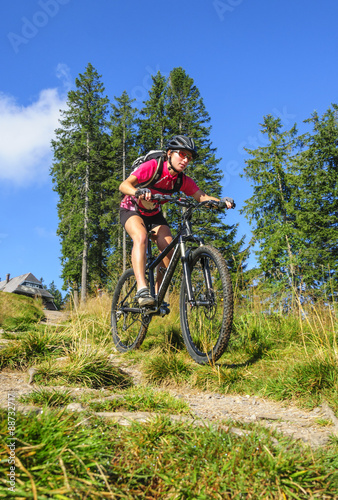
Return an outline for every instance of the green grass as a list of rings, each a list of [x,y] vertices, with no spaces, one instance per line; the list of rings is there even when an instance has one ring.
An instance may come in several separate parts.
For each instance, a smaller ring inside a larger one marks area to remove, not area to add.
[[[142,365],[143,367],[143,372],[148,383],[156,385],[185,384],[195,369],[194,364],[183,354],[179,352],[175,352],[170,349],[165,349],[164,352],[159,349],[153,349],[151,352],[151,356],[144,357]]]
[[[30,331],[21,335],[19,339],[14,340],[4,349],[0,350],[0,368],[25,368],[48,358],[61,356],[68,352],[68,348],[73,344],[73,337],[67,333],[63,333],[58,331],[53,328],[48,328],[44,325],[43,329],[32,327]]]
[[[277,379],[268,379],[266,385],[265,394],[272,397],[277,400],[285,400],[295,398],[302,402],[302,405],[312,407],[317,406],[325,399],[329,400],[336,410],[338,409],[338,365],[331,359],[323,359],[316,358],[300,362],[289,368],[282,374],[279,375]]]
[[[72,402],[73,398],[70,390],[56,389],[50,390],[46,388],[38,388],[26,395],[19,398],[19,402],[24,404],[29,403],[38,406],[45,406],[53,408],[65,406]]]
[[[333,311],[323,305],[304,311],[299,314],[267,314],[247,303],[247,307],[236,308],[233,331],[227,351],[215,365],[201,367],[192,362],[185,349],[177,339],[177,313],[168,317],[166,325],[160,325],[161,320],[156,318],[150,325],[146,340],[138,353],[128,355],[129,359],[140,365],[148,383],[165,386],[185,385],[203,390],[227,393],[254,394],[272,399],[290,401],[301,406],[312,408],[327,400],[334,411],[338,413],[338,358],[337,339],[338,323]],[[169,340],[169,333],[174,330],[176,337],[174,346]]]
[[[328,314],[324,307],[306,315],[265,314],[249,305],[236,311],[233,334],[227,351],[216,365],[198,366],[188,355],[181,337],[177,307],[166,319],[154,318],[142,348],[137,352],[113,356],[113,364],[109,356],[113,349],[109,325],[109,302],[89,301],[86,309],[72,315],[71,320],[61,329],[30,327],[28,331],[17,336],[6,335],[11,340],[8,346],[0,351],[0,363],[3,368],[25,369],[32,365],[38,370],[33,380],[38,386],[21,401],[43,407],[43,414],[39,416],[16,413],[16,492],[12,497],[47,499],[119,498],[124,499],[234,499],[249,498],[280,499],[337,498],[338,438],[333,436],[329,445],[315,451],[254,424],[247,425],[236,423],[246,431],[241,437],[220,428],[170,422],[168,414],[189,415],[189,409],[183,401],[172,397],[166,388],[184,387],[220,393],[254,394],[311,408],[326,400],[334,412],[338,411],[336,317]],[[124,427],[95,417],[93,411],[153,411],[164,415],[151,422]],[[119,397],[101,402],[92,402],[99,396],[86,394],[77,399],[86,407],[86,413],[71,414],[59,409],[74,400],[69,386],[108,389]],[[133,387],[130,377],[114,363],[114,359],[136,366],[143,374],[146,385]],[[5,480],[8,469],[8,451],[5,446],[0,456],[0,498],[11,498]],[[1,444],[8,445],[7,412],[1,411]],[[328,426],[329,422],[322,418],[317,425]],[[46,388],[63,385],[64,389]]]
[[[26,331],[38,322],[44,317],[43,308],[41,301],[28,297],[4,292],[0,292],[0,327],[5,330],[15,332]]]
[[[38,372],[35,376],[34,380],[37,384],[44,385],[59,385],[82,386],[97,389],[108,387],[126,388],[133,384],[129,376],[121,372],[117,367],[112,364],[106,351],[98,347],[89,346],[84,348],[79,344],[73,351],[69,352],[69,360],[66,361],[56,362],[52,359],[47,360],[36,367]]]
[[[136,388],[134,387],[120,393],[116,399],[103,401],[104,402],[95,402],[87,401],[87,404],[90,409],[96,412],[101,412],[105,411],[109,412],[120,411],[125,411],[132,412],[143,411],[163,413],[182,414],[190,414],[190,408],[185,402],[175,398],[165,391],[155,391],[148,387]],[[86,401],[87,397],[83,400]]]
[[[170,315],[164,319],[156,318],[152,321],[144,343],[140,350],[121,357],[139,366],[148,384],[156,386],[189,386],[197,389],[227,393],[253,394],[278,400],[292,401],[297,404],[311,408],[327,400],[334,411],[338,412],[337,383],[338,378],[337,319],[334,311],[322,305],[315,308],[301,309],[298,314],[266,314],[255,304],[248,302],[236,308],[233,332],[228,349],[216,365],[202,367],[193,362],[185,349],[179,327],[178,308],[174,296],[174,306]],[[107,358],[113,348],[109,323],[109,299],[89,301],[84,309],[72,314],[71,321],[60,330],[33,327],[27,332],[12,340],[0,353],[0,368],[24,369],[33,365],[37,368],[36,383],[50,385],[61,384],[94,387],[125,386],[129,384]],[[59,357],[67,357],[67,363],[54,361]]]
[[[109,498],[134,499],[236,499],[249,498],[282,499],[335,498],[338,486],[338,448],[334,445],[324,453],[320,450],[310,450],[279,436],[278,440],[271,434],[260,427],[239,437],[217,427],[192,427],[184,423],[172,423],[166,416],[146,424],[134,424],[129,427],[122,427],[100,419],[46,410],[39,418],[19,414],[16,424],[16,490],[13,494],[7,489],[6,478],[8,471],[8,449],[2,447],[0,466],[1,498],[33,498],[34,491],[39,500],[50,498],[57,499]],[[9,443],[7,431],[7,414],[2,411],[0,432],[3,443]]]

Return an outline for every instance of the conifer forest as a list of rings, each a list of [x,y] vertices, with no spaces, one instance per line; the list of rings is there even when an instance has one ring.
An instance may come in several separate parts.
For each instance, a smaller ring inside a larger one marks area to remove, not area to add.
[[[150,150],[164,149],[171,135],[181,134],[193,137],[198,147],[199,157],[187,171],[204,192],[214,196],[222,197],[222,172],[219,158],[210,138],[211,120],[199,91],[191,78],[182,67],[174,68],[166,79],[160,72],[152,76],[152,86],[140,110],[126,92],[111,99],[106,96],[102,78],[92,65],[88,64],[84,72],[76,78],[74,89],[68,92],[67,109],[61,111],[60,125],[52,142],[53,162],[50,171],[54,188],[58,195],[58,234],[61,245],[62,276],[65,289],[78,292],[83,300],[100,286],[111,291],[124,265],[123,248],[127,248],[126,254],[129,259],[131,244],[119,222],[120,184],[130,174],[133,161]],[[300,134],[295,123],[290,130],[285,130],[280,119],[270,115],[262,117],[261,132],[264,137],[264,146],[246,150],[243,175],[253,186],[253,196],[240,208],[251,223],[252,234],[239,239],[237,225],[227,225],[225,212],[204,211],[200,220],[195,221],[196,230],[221,251],[227,261],[234,280],[238,286],[263,282],[274,290],[283,289],[310,296],[313,301],[324,294],[331,300],[337,300],[338,266],[338,105],[332,103],[322,117],[315,112],[304,120],[307,132]],[[257,250],[257,268],[246,271],[246,261],[254,243]],[[174,208],[168,204],[165,212],[174,233],[178,218]]]

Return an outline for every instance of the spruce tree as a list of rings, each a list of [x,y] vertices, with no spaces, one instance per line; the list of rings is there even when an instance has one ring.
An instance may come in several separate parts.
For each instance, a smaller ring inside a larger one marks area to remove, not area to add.
[[[298,282],[298,250],[300,237],[295,220],[292,195],[293,196],[294,177],[291,158],[295,152],[296,144],[295,139],[297,131],[295,126],[289,131],[281,132],[281,118],[275,118],[271,115],[267,115],[264,119],[261,132],[268,137],[268,145],[255,150],[245,149],[253,158],[246,161],[245,176],[252,181],[253,189],[253,195],[245,203],[243,210],[250,222],[254,224],[253,232],[255,240],[259,243],[258,260],[261,269],[267,277],[283,285],[288,284],[292,289]]]
[[[296,201],[299,208],[297,212],[297,223],[302,235],[303,244],[299,251],[302,262],[302,276],[308,290],[326,291],[329,296],[332,291],[332,283],[337,292],[338,276],[338,136],[338,106],[334,104],[320,118],[316,112],[305,122],[312,125],[313,130],[302,137],[304,146],[297,158],[296,166],[297,170],[297,196]]]
[[[64,304],[64,300],[61,293],[57,288],[53,280],[48,286],[49,287],[45,287],[49,293],[53,296],[53,301],[57,309],[59,311]]]
[[[110,129],[111,133],[110,142],[111,147],[110,162],[110,168],[114,174],[107,182],[113,192],[113,195],[110,202],[110,226],[110,239],[113,252],[110,261],[110,270],[116,267],[126,269],[127,251],[127,243],[126,234],[119,222],[119,207],[121,200],[121,194],[118,189],[120,183],[126,179],[131,173],[131,165],[137,156],[136,137],[136,121],[137,111],[133,106],[134,99],[130,98],[125,90],[120,97],[115,97],[116,104],[111,104]]]
[[[75,82],[76,90],[72,90],[68,93],[67,110],[62,111],[61,127],[56,130],[56,139],[52,141],[54,160],[51,172],[54,184],[54,190],[59,194],[58,213],[60,219],[58,233],[61,239],[61,250],[62,274],[65,289],[69,286],[76,290],[81,287],[81,300],[86,301],[88,284],[92,275],[96,278],[102,274],[102,264],[103,256],[106,252],[108,244],[100,228],[100,197],[102,193],[101,184],[104,177],[107,141],[105,135],[108,98],[103,95],[104,88],[96,69],[89,63],[84,74],[80,74]]]
[[[246,161],[245,174],[253,183],[253,196],[246,202],[243,211],[254,225],[253,234],[259,245],[258,260],[260,267],[266,278],[281,287],[286,286],[302,295],[306,292],[314,300],[324,292],[334,297],[337,291],[338,245],[337,227],[338,205],[338,156],[337,152],[338,136],[337,105],[333,105],[321,118],[315,113],[305,122],[313,125],[313,131],[299,136],[295,125],[291,130],[282,132],[281,127],[281,120],[270,115],[264,118],[262,133],[268,136],[268,145],[254,150],[246,150],[253,158]]]
[[[153,78],[152,76],[153,84],[149,92],[149,97],[140,112],[140,119],[138,122],[138,134],[137,141],[140,148],[140,154],[146,154],[149,150],[156,149],[165,149],[165,144],[167,136],[169,123],[168,124],[167,105],[167,82],[164,76],[163,77],[159,71]]]
[[[192,78],[188,76],[183,68],[179,67],[172,70],[168,79],[167,102],[168,127],[167,138],[177,134],[191,136],[194,140],[198,149],[198,157],[186,170],[186,174],[192,177],[200,188],[210,196],[222,197],[222,172],[218,165],[222,159],[216,157],[216,149],[212,145],[210,137],[211,126],[209,124],[211,120],[199,91]],[[239,242],[235,242],[237,226],[230,226],[224,223],[225,214],[209,210],[202,210],[199,218],[195,219],[195,228],[202,235],[206,242],[211,242],[220,249],[227,259],[231,269],[235,269],[236,265],[234,256],[238,254],[243,243],[243,237]],[[178,216],[178,210],[173,208],[168,212],[171,222],[175,227]]]

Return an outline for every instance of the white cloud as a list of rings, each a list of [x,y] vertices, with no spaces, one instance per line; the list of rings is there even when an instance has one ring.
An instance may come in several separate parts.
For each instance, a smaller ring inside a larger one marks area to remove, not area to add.
[[[66,109],[66,97],[58,88],[42,89],[37,100],[28,106],[20,106],[13,97],[0,92],[0,179],[8,180],[19,186],[47,180],[52,159],[51,140],[54,136],[54,130],[59,127],[60,109]],[[69,80],[68,68],[64,65],[59,65],[57,69],[57,76],[63,80],[64,86]]]

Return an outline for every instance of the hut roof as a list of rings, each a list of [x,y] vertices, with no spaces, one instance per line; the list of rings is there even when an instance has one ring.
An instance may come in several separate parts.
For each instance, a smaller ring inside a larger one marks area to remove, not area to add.
[[[0,291],[12,293],[16,293],[33,296],[40,296],[46,298],[53,299],[54,297],[47,290],[43,288],[41,281],[36,278],[32,273],[28,273],[12,278],[7,282],[6,280],[0,282]]]

